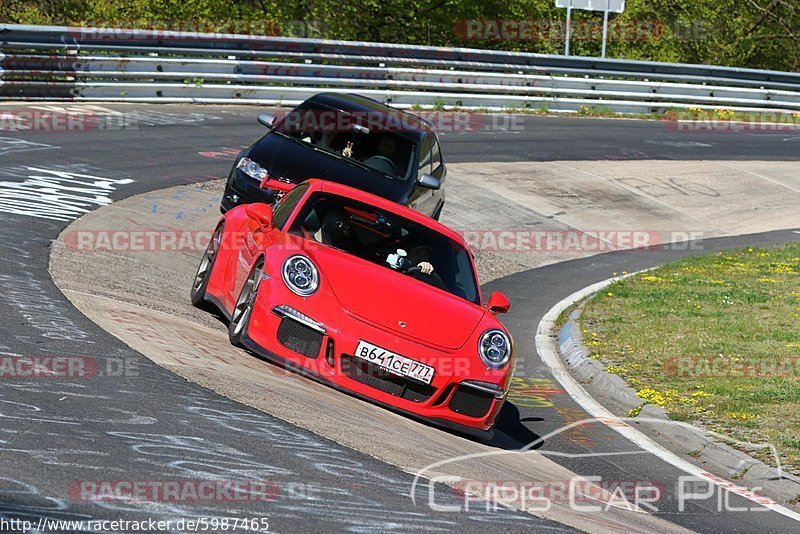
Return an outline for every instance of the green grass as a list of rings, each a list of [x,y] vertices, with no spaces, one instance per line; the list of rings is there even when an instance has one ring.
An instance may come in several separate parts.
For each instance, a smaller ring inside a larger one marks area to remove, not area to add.
[[[584,341],[596,359],[600,360],[637,390],[642,401],[664,406],[675,420],[694,422],[742,441],[771,443],[777,447],[786,466],[795,473],[800,472],[800,242],[766,249],[748,249],[690,258],[615,283],[588,302],[581,319]]]

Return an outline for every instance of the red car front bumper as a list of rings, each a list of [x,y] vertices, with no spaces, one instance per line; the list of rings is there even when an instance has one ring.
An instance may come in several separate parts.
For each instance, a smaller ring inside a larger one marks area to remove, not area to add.
[[[480,434],[491,429],[504,401],[510,377],[511,363],[502,371],[488,370],[477,354],[477,348],[468,343],[460,350],[450,351],[430,346],[371,324],[342,309],[331,294],[322,291],[307,299],[290,292],[278,278],[262,281],[243,343],[252,351],[283,364],[290,370],[319,379],[339,389],[383,406],[444,427]],[[393,374],[354,356],[360,340],[434,367],[435,372],[430,384]]]

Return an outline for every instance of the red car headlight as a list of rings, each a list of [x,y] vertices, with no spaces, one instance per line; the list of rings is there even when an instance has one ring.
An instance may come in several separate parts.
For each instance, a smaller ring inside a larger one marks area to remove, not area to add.
[[[302,255],[295,255],[286,259],[283,265],[282,271],[283,279],[288,288],[295,293],[304,297],[309,296],[316,292],[319,286],[319,274],[317,269],[311,260]]]
[[[509,361],[511,354],[511,342],[507,334],[501,330],[497,329],[492,329],[486,331],[480,338],[478,346],[478,352],[483,362],[490,368],[499,369],[505,366]]]

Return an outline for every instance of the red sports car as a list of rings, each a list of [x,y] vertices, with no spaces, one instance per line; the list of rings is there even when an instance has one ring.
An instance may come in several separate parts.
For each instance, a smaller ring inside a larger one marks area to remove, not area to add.
[[[264,177],[264,188],[291,190],[274,206],[258,203],[234,207],[220,219],[198,269],[191,293],[192,304],[201,307],[213,302],[228,318],[230,342],[340,389],[383,406],[441,426],[483,435],[491,429],[507,394],[514,361],[513,340],[495,315],[510,310],[509,300],[499,292],[492,295],[483,307],[472,256],[459,234],[417,212],[374,195],[333,182],[312,179],[295,186]]]

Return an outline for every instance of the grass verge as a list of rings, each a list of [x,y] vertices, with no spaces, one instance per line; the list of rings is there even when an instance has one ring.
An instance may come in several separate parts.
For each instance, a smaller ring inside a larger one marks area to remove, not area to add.
[[[740,440],[753,443],[768,442],[776,446],[787,471],[800,475],[800,242],[766,249],[746,249],[686,259],[615,283],[588,302],[581,318],[584,341],[594,358],[603,361],[608,371],[620,376],[636,389],[643,402],[664,406],[674,420],[689,421]],[[770,463],[766,450],[754,455]]]

